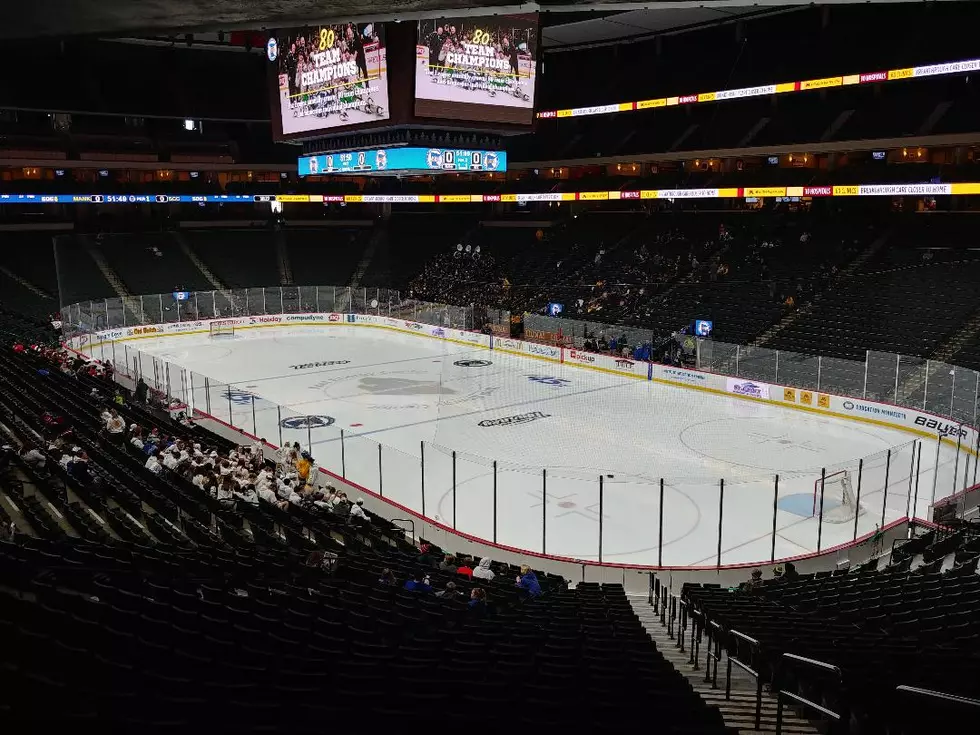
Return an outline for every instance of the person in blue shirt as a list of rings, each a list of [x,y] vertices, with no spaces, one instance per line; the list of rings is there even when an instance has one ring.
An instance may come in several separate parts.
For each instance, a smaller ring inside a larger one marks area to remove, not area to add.
[[[473,588],[471,591],[470,599],[467,603],[468,612],[478,617],[486,616],[487,610],[487,597],[484,588]]]
[[[516,585],[521,591],[522,596],[528,598],[536,598],[542,595],[542,591],[535,574],[528,565],[521,565],[520,574],[517,578]]]
[[[432,592],[432,588],[429,582],[429,577],[421,575],[420,573],[415,573],[412,578],[405,582],[404,586],[405,590],[423,592],[427,593]]]

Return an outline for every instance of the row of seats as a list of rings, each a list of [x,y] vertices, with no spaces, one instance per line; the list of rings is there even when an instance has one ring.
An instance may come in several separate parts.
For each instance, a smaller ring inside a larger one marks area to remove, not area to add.
[[[968,698],[980,697],[974,670],[980,662],[980,576],[976,573],[980,552],[980,526],[967,526],[953,535],[944,530],[929,533],[900,546],[888,556],[891,563],[878,570],[880,559],[849,571],[784,576],[735,590],[712,585],[686,584],[681,594],[695,612],[694,626],[721,625],[729,654],[751,665],[773,689],[796,693],[844,717],[841,732],[858,732],[863,734],[924,732],[919,727],[942,716],[949,704],[929,699],[910,704],[898,686],[911,686]],[[788,653],[840,668],[839,675],[820,667],[785,658]],[[733,630],[756,641],[748,643]]]
[[[631,608],[621,585],[581,585],[571,590],[562,578],[538,572],[543,596],[525,601],[514,587],[515,567],[498,563],[492,583],[431,566],[443,549],[427,546],[423,555],[396,526],[375,515],[367,526],[298,506],[284,511],[270,505],[226,507],[172,474],[155,475],[144,468],[138,450],[106,441],[98,416],[114,389],[99,378],[61,373],[33,354],[0,356],[0,425],[9,428],[8,444],[51,437],[45,415],[58,414],[72,441],[90,454],[91,483],[61,469],[52,454],[42,472],[9,452],[0,488],[16,500],[26,525],[11,542],[0,542],[0,633],[5,653],[0,668],[0,718],[26,728],[87,726],[164,733],[206,728],[240,732],[320,732],[413,727],[419,717],[476,732],[498,732],[505,728],[583,727],[609,733],[654,717],[664,733],[726,734],[718,710],[704,704],[656,649]],[[126,421],[223,450],[231,443],[130,402],[118,407]],[[410,591],[401,582],[424,574],[437,591],[454,581],[458,596]],[[486,589],[487,605],[467,606],[470,589]],[[391,570],[398,584],[382,583],[384,569]],[[27,480],[19,493],[13,490],[17,476]]]

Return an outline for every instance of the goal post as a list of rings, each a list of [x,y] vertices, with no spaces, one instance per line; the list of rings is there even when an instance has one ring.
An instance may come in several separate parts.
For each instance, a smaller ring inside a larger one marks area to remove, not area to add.
[[[210,338],[233,337],[235,333],[235,320],[217,320],[210,323]]]
[[[823,483],[823,494],[824,500],[823,521],[830,523],[843,523],[851,521],[864,510],[857,503],[854,495],[851,472],[847,470],[842,470],[827,474],[822,478],[818,477],[814,482],[813,505],[813,517],[819,516],[821,507],[821,486]]]

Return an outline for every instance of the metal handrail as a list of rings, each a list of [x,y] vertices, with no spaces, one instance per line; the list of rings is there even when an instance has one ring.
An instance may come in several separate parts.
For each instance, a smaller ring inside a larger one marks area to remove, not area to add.
[[[731,683],[732,665],[734,664],[754,678],[756,682],[756,704],[754,729],[759,731],[761,723],[762,695],[763,684],[760,672],[738,658],[732,656],[732,646],[728,647],[725,700],[731,700]],[[752,648],[753,654],[759,649],[759,640],[733,629],[728,631],[731,636],[749,643]]]
[[[722,628],[716,621],[708,621],[708,649],[706,657],[706,668],[705,683],[711,683],[712,690],[717,688],[718,665],[721,657],[721,639],[723,632]],[[712,660],[714,663],[714,669],[712,674]],[[712,639],[714,642],[714,647],[712,647]]]
[[[816,711],[838,722],[844,719],[844,712],[835,712],[814,701],[805,698],[793,692],[786,691],[780,688],[777,693],[776,735],[782,735],[782,721],[783,703],[786,698],[805,708]],[[784,653],[782,658],[792,663],[796,663],[836,674],[840,685],[842,678],[841,669],[835,665],[790,653]]]
[[[685,652],[684,641],[685,634],[687,627],[687,620],[688,612],[687,608],[688,602],[678,597],[678,606],[679,614],[677,640],[677,646],[681,652]]]
[[[906,685],[900,685],[895,688],[897,693],[909,694],[938,700],[956,705],[963,705],[969,707],[976,707],[980,708],[980,699],[969,698],[928,689]]]

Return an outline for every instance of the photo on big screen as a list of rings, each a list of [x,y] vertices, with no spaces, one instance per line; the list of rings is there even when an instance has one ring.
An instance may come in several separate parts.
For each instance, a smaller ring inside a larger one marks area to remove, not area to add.
[[[286,136],[315,131],[388,119],[389,113],[384,27],[381,23],[342,23],[286,31],[276,39],[268,58],[278,66],[278,110],[282,135]]]
[[[418,29],[415,100],[415,115],[527,124],[533,121],[538,26],[536,14],[485,17],[443,17],[418,21]]]

